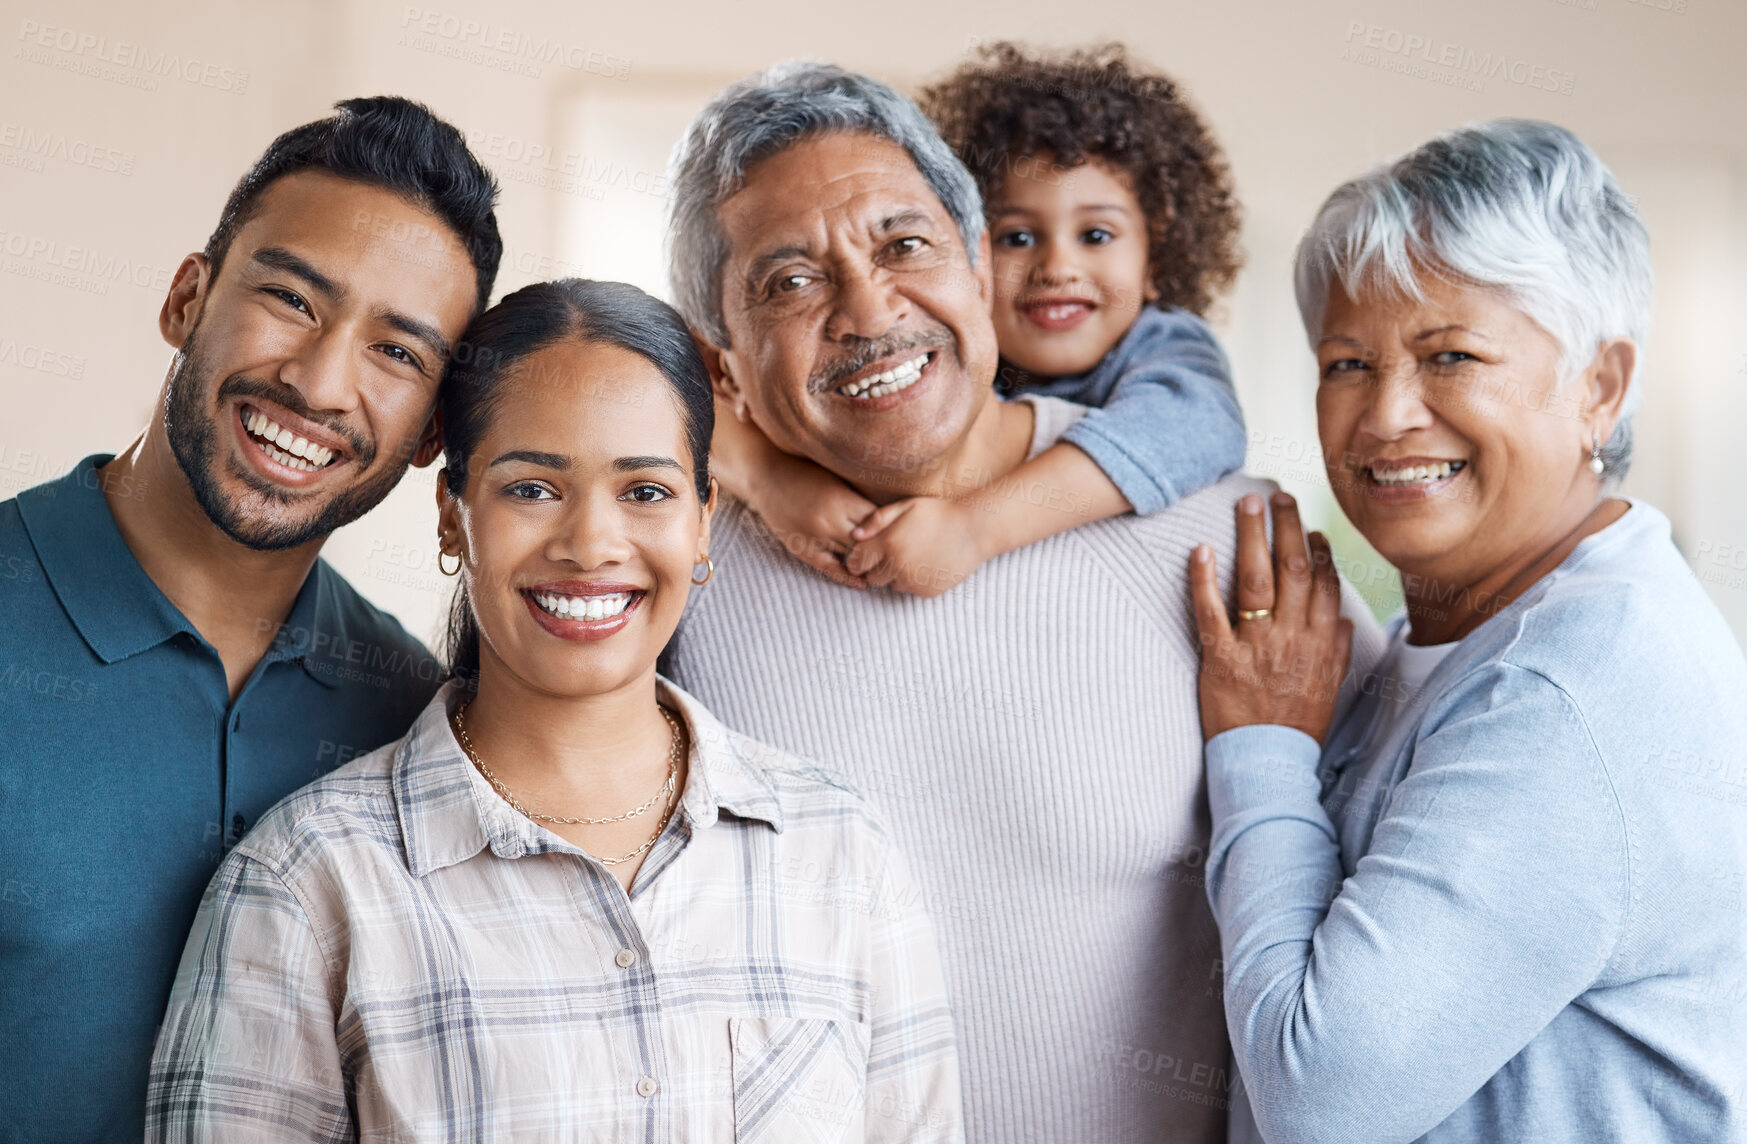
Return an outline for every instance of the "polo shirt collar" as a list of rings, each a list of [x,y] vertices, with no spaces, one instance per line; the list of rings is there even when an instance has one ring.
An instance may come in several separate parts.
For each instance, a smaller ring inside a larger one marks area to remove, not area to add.
[[[98,471],[113,455],[99,454],[86,457],[65,476],[22,491],[17,498],[19,512],[50,586],[77,631],[103,663],[113,663],[150,649],[184,631],[199,639],[199,633],[146,574],[119,531],[104,494],[104,477]]]
[[[499,857],[511,859],[556,850],[575,851],[567,842],[511,808],[463,753],[453,734],[449,718],[466,693],[452,680],[435,695],[396,750],[392,783],[410,871],[418,877],[471,858],[488,847]],[[713,828],[723,812],[783,829],[780,802],[767,774],[747,752],[749,741],[728,731],[692,697],[662,677],[657,677],[658,698],[680,711],[692,738],[687,780],[679,804],[693,830]]]
[[[103,663],[114,663],[150,649],[184,632],[205,644],[199,632],[148,576],[120,533],[104,492],[105,476],[97,470],[114,458],[110,453],[85,457],[65,476],[22,491],[17,498],[19,512],[47,581],[77,631]],[[317,632],[334,633],[342,623],[329,569],[318,558],[265,658],[298,660],[312,678],[331,690],[339,682],[316,672],[307,661]]]
[[[334,582],[338,575],[319,557],[311,568],[286,620],[277,634],[268,655],[273,658],[296,661],[310,678],[330,690],[340,687],[340,679],[332,672],[319,670],[318,665],[323,642],[343,644],[348,635]]]

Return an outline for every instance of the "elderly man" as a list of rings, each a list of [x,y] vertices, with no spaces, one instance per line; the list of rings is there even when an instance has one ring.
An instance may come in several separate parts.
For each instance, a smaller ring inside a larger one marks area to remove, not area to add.
[[[835,767],[879,801],[926,885],[958,1018],[968,1130],[974,1141],[1220,1141],[1234,1084],[1222,1016],[1220,947],[1200,874],[1208,833],[1196,696],[1197,655],[1184,578],[1192,547],[1211,539],[1229,568],[1235,500],[1267,485],[1233,476],[1158,515],[1097,521],[992,560],[971,580],[933,599],[842,587],[806,566],[743,504],[728,498],[714,518],[714,578],[698,593],[664,664],[668,674],[740,729]],[[832,469],[874,502],[988,486],[993,506],[1012,496],[1002,477],[1054,441],[1083,410],[1053,398],[998,400],[987,237],[973,180],[912,103],[882,84],[831,66],[787,64],[731,87],[700,113],[675,155],[671,263],[675,296],[705,351],[723,404],[783,450]],[[820,893],[833,892],[833,870],[817,870]]]

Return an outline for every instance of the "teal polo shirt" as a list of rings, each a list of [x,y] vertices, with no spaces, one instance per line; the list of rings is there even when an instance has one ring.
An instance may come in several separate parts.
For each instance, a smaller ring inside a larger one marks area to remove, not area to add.
[[[264,657],[233,703],[219,655],[144,572],[115,525],[97,469],[110,457],[93,455],[65,475],[0,503],[0,1141],[139,1141],[153,1041],[201,894],[224,853],[278,800],[345,761],[403,735],[442,680],[438,663],[395,620],[370,605],[331,567],[318,559]]]

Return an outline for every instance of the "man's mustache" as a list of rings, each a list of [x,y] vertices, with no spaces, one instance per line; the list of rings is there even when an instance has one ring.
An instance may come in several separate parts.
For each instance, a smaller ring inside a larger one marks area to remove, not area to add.
[[[217,395],[220,400],[232,397],[244,399],[254,397],[274,402],[294,413],[331,431],[345,440],[360,470],[367,469],[374,459],[376,450],[371,440],[340,419],[311,409],[306,400],[296,388],[283,383],[232,375],[222,383]]]
[[[935,351],[954,346],[957,342],[950,330],[941,324],[924,329],[893,333],[870,339],[854,338],[850,348],[841,356],[818,366],[809,377],[807,387],[809,393],[829,392],[880,360],[896,354],[914,351]]]

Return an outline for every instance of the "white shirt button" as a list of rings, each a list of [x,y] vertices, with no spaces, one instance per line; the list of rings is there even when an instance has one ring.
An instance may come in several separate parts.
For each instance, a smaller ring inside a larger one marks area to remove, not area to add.
[[[630,967],[637,961],[637,954],[632,950],[627,947],[618,951],[615,957],[615,962],[621,969]]]
[[[637,1081],[636,1090],[639,1096],[646,1098],[651,1097],[657,1092],[658,1087],[657,1083],[653,1078],[646,1076]]]

